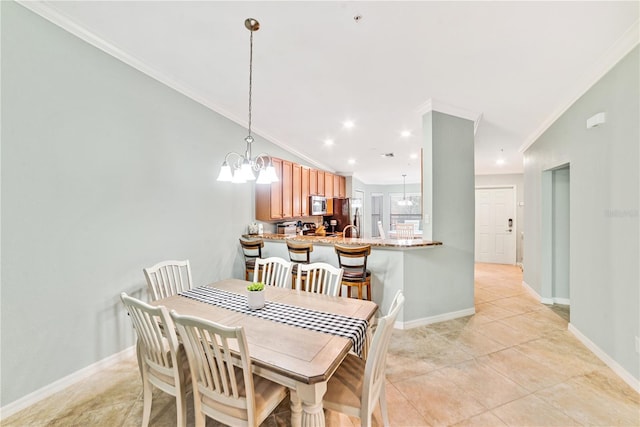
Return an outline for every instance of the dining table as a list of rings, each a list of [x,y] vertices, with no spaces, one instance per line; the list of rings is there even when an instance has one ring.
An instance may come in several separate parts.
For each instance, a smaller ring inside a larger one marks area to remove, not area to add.
[[[291,426],[325,426],[325,421],[322,400],[327,388],[327,382],[350,351],[361,352],[364,336],[354,339],[351,333],[366,326],[376,313],[378,307],[375,302],[337,296],[332,296],[265,285],[265,309],[249,310],[246,304],[247,287],[251,282],[230,278],[152,302],[157,306],[161,305],[182,315],[191,315],[228,326],[242,326],[245,331],[254,373],[255,374],[290,388]],[[280,315],[271,315],[274,311]]]

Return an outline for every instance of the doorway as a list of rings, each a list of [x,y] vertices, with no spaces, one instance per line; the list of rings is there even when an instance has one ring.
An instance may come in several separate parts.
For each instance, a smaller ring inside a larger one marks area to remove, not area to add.
[[[542,251],[543,255],[542,264],[542,283],[541,296],[543,302],[554,304],[570,305],[570,166],[566,164],[559,167],[544,171],[542,177]]]
[[[476,187],[475,192],[475,261],[483,263],[516,264],[516,221],[515,208],[516,191],[515,186],[503,186],[499,187]]]

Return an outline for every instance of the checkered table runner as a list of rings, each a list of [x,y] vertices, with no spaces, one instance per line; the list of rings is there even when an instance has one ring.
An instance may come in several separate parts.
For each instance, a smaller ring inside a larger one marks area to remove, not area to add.
[[[206,286],[201,286],[196,288],[179,293],[179,295],[203,302],[257,317],[311,330],[331,334],[348,338],[352,340],[354,350],[356,354],[361,355],[368,323],[366,320],[328,313],[275,302],[265,301],[264,308],[257,310],[248,309],[246,296]]]

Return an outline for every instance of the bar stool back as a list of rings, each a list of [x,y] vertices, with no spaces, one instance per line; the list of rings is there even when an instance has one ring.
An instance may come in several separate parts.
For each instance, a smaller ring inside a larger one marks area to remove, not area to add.
[[[367,292],[367,300],[371,300],[371,273],[367,268],[367,259],[371,252],[371,245],[357,246],[346,246],[335,244],[334,246],[338,259],[339,266],[344,270],[342,278],[342,285],[348,286],[348,297],[351,297],[352,290],[353,286],[358,288],[358,298],[363,300],[363,292],[362,288],[366,286]]]
[[[296,280],[298,269],[298,264],[310,264],[310,254],[313,250],[313,244],[310,242],[297,242],[286,240],[290,260],[293,264],[291,273],[292,277],[292,289],[296,289]],[[306,278],[306,272],[303,272],[301,279],[303,282]]]
[[[253,239],[249,240],[241,238],[239,240],[241,245],[245,261],[245,280],[248,281],[250,280],[250,275],[253,275],[255,264],[256,259],[262,258],[262,249],[264,246],[264,241],[261,239]]]

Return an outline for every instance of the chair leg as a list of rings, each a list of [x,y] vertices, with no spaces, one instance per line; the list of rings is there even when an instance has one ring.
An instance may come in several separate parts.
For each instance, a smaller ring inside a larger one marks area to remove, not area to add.
[[[186,427],[187,423],[186,404],[187,403],[185,390],[184,385],[180,385],[177,390],[176,397],[177,422],[177,427]]]
[[[358,285],[358,299],[362,300],[363,299],[363,295],[362,293],[363,287],[361,283],[359,284]]]
[[[152,403],[153,398],[152,393],[153,392],[151,383],[148,380],[147,374],[145,371],[146,368],[143,368],[142,376],[143,378],[143,413],[142,426],[144,427],[149,426]]]
[[[372,297],[371,292],[371,281],[369,280],[366,281],[367,295],[367,300],[371,301]]]
[[[380,408],[382,417],[383,425],[386,427],[390,426],[388,415],[387,407],[386,402],[385,385],[383,384],[380,394],[379,399]]]
[[[198,427],[205,427],[206,425],[206,416],[202,410],[202,404],[200,400],[200,396],[196,397],[194,397],[194,410],[195,426]],[[198,385],[194,385],[195,388]]]

